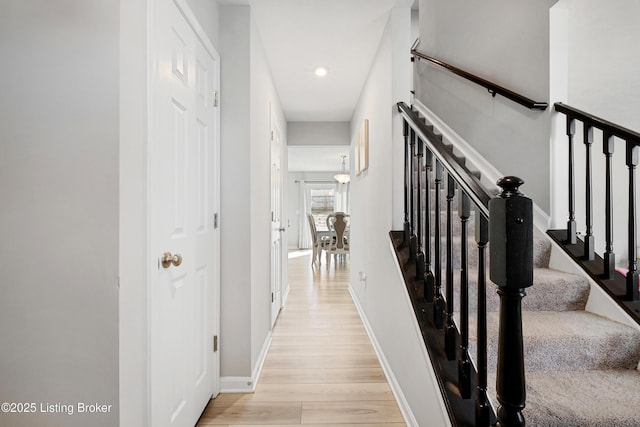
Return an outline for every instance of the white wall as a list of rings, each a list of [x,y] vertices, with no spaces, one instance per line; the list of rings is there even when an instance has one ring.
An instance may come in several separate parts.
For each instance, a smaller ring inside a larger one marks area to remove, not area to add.
[[[119,249],[120,281],[119,308],[120,366],[120,427],[135,427],[148,425],[147,403],[148,399],[148,378],[146,365],[148,358],[148,320],[147,269],[148,260],[147,243],[147,223],[148,219],[147,202],[147,119],[148,115],[147,96],[147,60],[148,26],[147,2],[132,2],[128,0],[120,0],[120,196],[120,245]]]
[[[118,422],[118,212],[119,5],[117,1],[67,1],[61,4],[35,0],[28,2],[9,0],[0,4],[0,54],[3,64],[0,111],[0,178],[4,184],[0,191],[3,207],[0,211],[0,267],[2,272],[3,294],[0,300],[0,333],[3,348],[0,357],[0,402],[35,402],[39,411],[40,403],[76,404],[82,402],[112,405],[109,414],[0,414],[0,426],[117,426]]]
[[[271,166],[270,161],[272,120],[281,131],[283,150],[287,143],[287,123],[273,81],[257,26],[252,16],[250,24],[251,40],[251,54],[250,59],[251,69],[250,86],[251,140],[250,157],[251,187],[250,191],[251,207],[251,348],[251,366],[254,370],[271,328],[271,264],[270,260],[271,248]],[[283,273],[283,281],[287,276],[286,269]]]
[[[437,0],[420,0],[420,51],[450,63],[538,101],[549,101],[549,9],[557,0],[534,1],[490,0],[480,2],[465,0],[444,2]],[[518,175],[526,181],[523,189],[545,212],[549,212],[549,162],[550,108],[546,112],[532,111],[501,96],[491,97],[487,90],[463,79],[439,67],[421,61],[416,63],[419,76],[416,82],[417,98],[443,120],[504,174]],[[524,160],[514,168],[514,159]]]
[[[199,23],[204,31],[207,35],[214,46],[219,46],[219,6],[217,0],[185,0],[198,20]]]
[[[395,170],[397,161],[389,161],[402,153],[396,137],[402,133],[395,102],[408,98],[410,81],[409,61],[396,61],[396,48],[404,58],[412,43],[410,29],[410,9],[393,9],[393,11],[352,120],[352,142],[364,118],[369,120],[369,169],[360,176],[352,178],[351,265],[351,289],[369,324],[389,367],[402,390],[404,398],[418,425],[440,426],[449,425],[440,403],[439,391],[424,355],[424,345],[414,328],[415,318],[391,250],[388,232],[392,229],[394,193],[403,191],[391,176],[402,171]],[[366,273],[367,282],[359,281],[359,272]]]
[[[222,273],[221,286],[221,372],[223,387],[227,378],[248,378],[253,375],[270,330],[270,235],[271,231],[270,198],[270,136],[272,115],[283,133],[283,141],[286,145],[286,123],[264,54],[260,37],[252,18],[250,6],[224,6],[220,7],[221,100],[222,124],[221,147],[222,169],[221,186],[222,206],[221,221]]]
[[[251,338],[250,332],[251,312],[251,264],[253,259],[248,249],[251,245],[251,201],[249,197],[251,185],[251,173],[245,165],[250,165],[250,114],[249,110],[250,100],[250,8],[246,6],[220,6],[220,17],[221,95],[221,160],[221,288],[221,376],[250,376]]]
[[[337,145],[349,145],[350,141],[350,122],[288,122],[287,126],[288,140],[288,145],[293,146],[314,146]]]

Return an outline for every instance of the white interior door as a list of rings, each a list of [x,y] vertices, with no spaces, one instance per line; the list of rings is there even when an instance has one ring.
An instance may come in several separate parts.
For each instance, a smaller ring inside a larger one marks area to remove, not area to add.
[[[182,0],[156,0],[154,12],[154,34],[151,47],[153,54],[150,95],[152,118],[150,137],[150,180],[149,231],[150,253],[155,256],[150,274],[150,418],[152,426],[193,426],[212,396],[217,392],[219,361],[213,345],[218,315],[219,257],[217,224],[213,224],[218,202],[218,114],[214,105],[214,91],[217,87],[219,65],[216,52],[206,48],[189,22],[193,18]]]
[[[282,222],[283,200],[283,175],[282,166],[283,148],[281,132],[273,116],[272,118],[271,147],[271,215],[272,219],[271,264],[271,314],[272,326],[274,325],[282,304],[282,289],[283,271],[282,267],[283,261],[283,233],[285,229]]]

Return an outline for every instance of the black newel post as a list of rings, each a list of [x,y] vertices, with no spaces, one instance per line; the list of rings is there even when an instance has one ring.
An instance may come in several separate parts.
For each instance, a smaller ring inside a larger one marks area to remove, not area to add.
[[[521,300],[525,295],[525,288],[531,287],[533,279],[533,226],[532,201],[517,190],[524,182],[518,177],[505,177],[497,182],[503,192],[496,198],[492,199],[489,204],[490,216],[490,278],[497,285],[500,298],[500,317],[496,390],[500,406],[497,411],[498,425],[502,427],[525,426],[525,420],[522,411],[525,406],[526,397],[521,306]]]

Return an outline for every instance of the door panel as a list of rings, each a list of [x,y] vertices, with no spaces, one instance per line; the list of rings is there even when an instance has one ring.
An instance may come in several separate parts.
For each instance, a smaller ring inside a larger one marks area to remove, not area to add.
[[[166,252],[181,255],[182,260],[165,266],[157,258],[151,267],[150,390],[151,426],[192,427],[216,390],[218,370],[216,356],[213,351],[213,339],[217,319],[218,269],[217,234],[213,222],[218,200],[217,163],[217,113],[210,99],[217,76],[218,62],[203,45],[183,13],[184,7],[179,0],[158,0],[155,4],[155,35],[153,39],[154,65],[151,93],[152,124],[150,134],[150,201],[149,210],[150,224],[149,237],[151,252],[159,258]]]
[[[272,326],[274,325],[282,305],[282,259],[283,257],[282,240],[284,228],[282,222],[283,198],[283,182],[282,159],[283,147],[280,130],[271,111],[272,117],[271,148],[271,202],[272,228],[271,251],[271,320]]]

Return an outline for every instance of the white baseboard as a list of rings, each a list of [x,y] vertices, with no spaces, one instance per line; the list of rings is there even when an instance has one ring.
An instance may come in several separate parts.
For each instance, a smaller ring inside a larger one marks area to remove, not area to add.
[[[419,427],[418,423],[400,386],[385,356],[379,343],[376,338],[364,312],[353,292],[351,285],[349,285],[349,292],[356,307],[356,309],[360,317],[384,372],[390,387],[399,407],[406,424],[412,427]]]
[[[228,376],[220,378],[220,393],[254,393],[272,340],[271,332],[269,332],[265,340],[264,344],[252,373],[252,377],[244,377]]]

